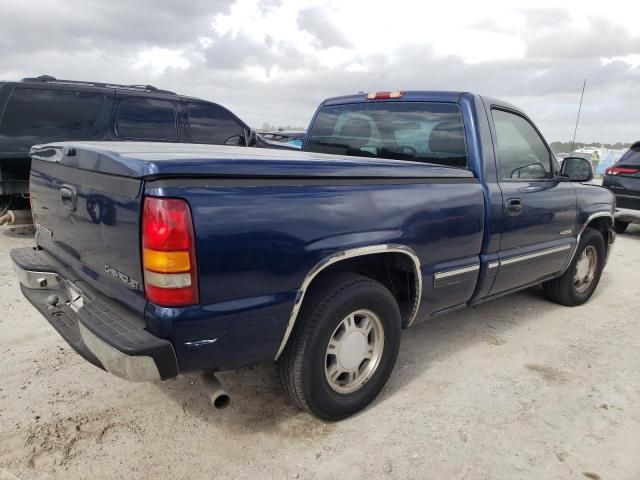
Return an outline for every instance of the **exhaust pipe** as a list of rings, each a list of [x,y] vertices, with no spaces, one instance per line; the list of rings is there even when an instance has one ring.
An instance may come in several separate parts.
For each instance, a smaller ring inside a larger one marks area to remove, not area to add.
[[[202,383],[206,391],[210,404],[217,409],[225,409],[230,403],[230,396],[223,388],[214,373],[206,373],[202,375]]]
[[[0,216],[0,225],[28,224],[30,224],[33,222],[32,215],[30,210],[8,210],[4,215]]]

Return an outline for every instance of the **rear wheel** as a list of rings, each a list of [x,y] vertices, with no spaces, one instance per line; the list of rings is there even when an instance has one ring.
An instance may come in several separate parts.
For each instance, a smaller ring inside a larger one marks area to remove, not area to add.
[[[569,306],[576,306],[584,303],[590,298],[598,284],[603,269],[606,252],[604,239],[599,231],[588,227],[582,236],[575,255],[571,263],[563,275],[555,279],[543,283],[543,291],[548,298],[558,303]]]
[[[616,233],[621,234],[625,232],[629,224],[629,222],[622,221],[616,219],[614,223],[614,230]]]
[[[278,362],[278,367],[282,385],[294,402],[317,417],[327,420],[338,420],[353,414],[366,407],[378,394],[387,382],[395,363],[399,348],[401,321],[399,309],[394,297],[383,285],[366,277],[350,273],[336,273],[319,280],[306,299],[293,335]]]

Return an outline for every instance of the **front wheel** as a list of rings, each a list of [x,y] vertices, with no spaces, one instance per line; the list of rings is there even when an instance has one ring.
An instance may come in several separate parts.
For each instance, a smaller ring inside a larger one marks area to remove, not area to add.
[[[338,273],[327,276],[314,286],[306,299],[293,335],[278,362],[278,368],[282,385],[294,402],[317,417],[326,420],[340,420],[365,408],[378,394],[386,383],[393,369],[399,349],[401,321],[398,305],[390,291],[381,284],[366,277],[350,273]]]
[[[551,300],[567,306],[575,306],[583,304],[591,297],[599,282],[604,265],[606,252],[604,239],[599,231],[588,227],[584,232],[578,245],[577,250],[571,263],[563,275],[555,279],[543,283],[543,293]]]

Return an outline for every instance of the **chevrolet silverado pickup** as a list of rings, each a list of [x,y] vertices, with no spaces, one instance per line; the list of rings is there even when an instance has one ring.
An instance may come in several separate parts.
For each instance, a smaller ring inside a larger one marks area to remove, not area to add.
[[[399,349],[401,331],[421,321],[541,283],[547,298],[566,306],[582,305],[596,289],[613,242],[614,195],[604,188],[586,183],[593,177],[590,164],[582,158],[567,158],[559,169],[545,140],[525,113],[504,102],[469,93],[416,91],[361,94],[325,100],[314,115],[302,151],[251,149],[224,146],[122,142],[64,142],[33,147],[30,185],[36,233],[36,247],[11,250],[23,294],[82,357],[104,370],[132,381],[166,380],[185,372],[215,372],[275,360],[283,387],[294,403],[323,419],[338,420],[363,409],[377,396],[391,375]]]

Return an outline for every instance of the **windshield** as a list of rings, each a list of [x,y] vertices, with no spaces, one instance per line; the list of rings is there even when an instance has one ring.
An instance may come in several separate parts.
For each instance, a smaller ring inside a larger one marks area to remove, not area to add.
[[[404,160],[438,164],[463,168],[467,166],[467,159],[462,115],[458,104],[426,102],[373,102],[322,107],[310,131],[305,149],[312,152]]]

